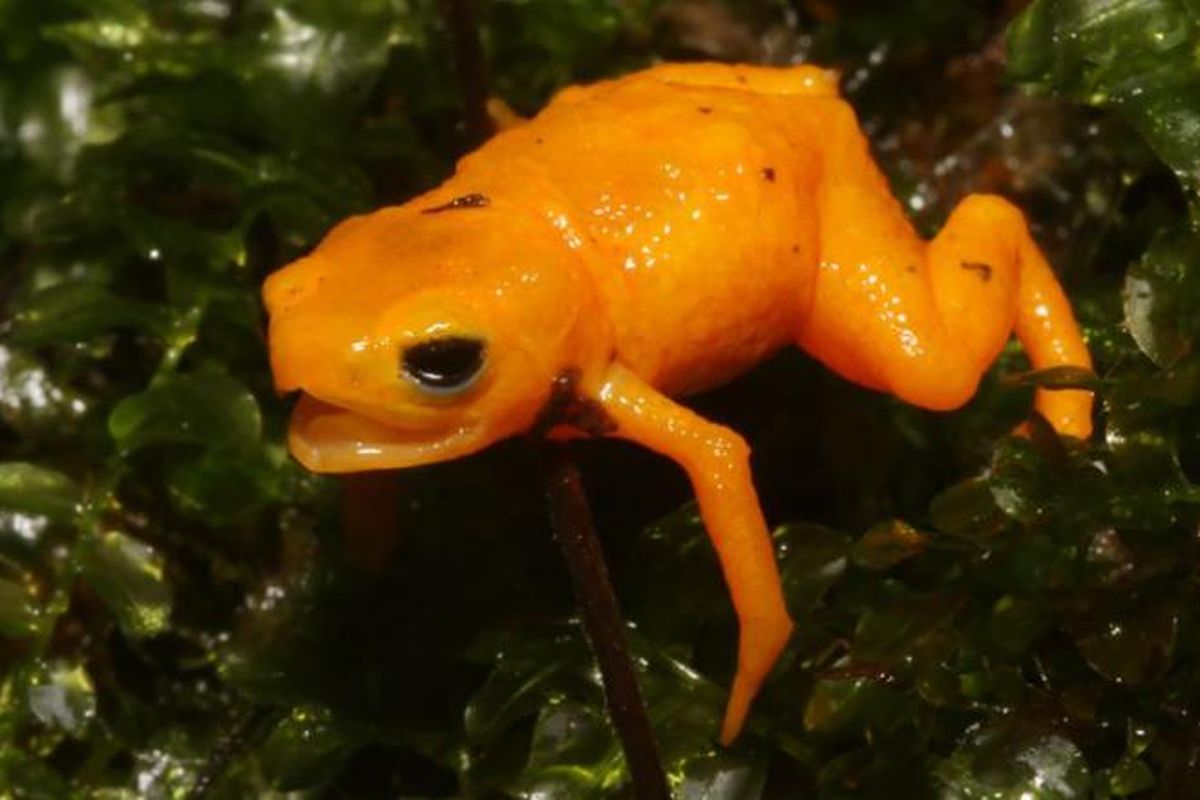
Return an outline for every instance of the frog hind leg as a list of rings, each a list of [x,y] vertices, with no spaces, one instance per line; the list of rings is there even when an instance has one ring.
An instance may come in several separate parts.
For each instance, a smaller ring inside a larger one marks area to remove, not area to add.
[[[891,392],[914,405],[937,410],[955,409],[971,398],[981,377],[1015,331],[1036,369],[1067,365],[1090,368],[1090,357],[1061,287],[1031,236],[1021,212],[999,196],[971,195],[963,200],[934,239],[927,243],[917,237],[874,164],[866,164],[866,146],[852,141],[846,150],[833,156],[853,167],[831,173],[851,176],[850,180],[832,180],[820,191],[821,260],[812,310],[797,332],[797,344],[847,378],[870,387]],[[1091,434],[1091,393],[1083,390],[1038,391],[1034,406],[1059,432],[1086,439]]]
[[[588,394],[601,405],[615,426],[612,435],[636,442],[675,461],[684,468],[694,488],[705,527],[716,550],[737,614],[740,628],[736,671],[720,733],[720,743],[728,745],[740,732],[756,693],[782,652],[793,628],[784,600],[770,535],[751,480],[748,445],[734,432],[702,418],[658,392],[620,364],[611,365],[602,385]]]

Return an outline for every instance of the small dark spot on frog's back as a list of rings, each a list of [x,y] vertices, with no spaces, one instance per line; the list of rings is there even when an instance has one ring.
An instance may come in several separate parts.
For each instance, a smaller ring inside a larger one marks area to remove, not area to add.
[[[711,107],[704,106],[700,106],[696,110],[700,113],[706,115],[711,114],[713,110]]]
[[[970,271],[977,272],[983,282],[990,282],[993,272],[993,266],[982,262],[974,262],[964,261],[960,263],[962,269]]]
[[[774,182],[776,178],[776,172],[774,168],[770,166],[762,168],[761,174],[764,179],[769,182]]]
[[[480,208],[488,206],[491,203],[488,197],[480,193],[470,193],[455,198],[444,204],[422,210],[422,214],[435,214],[453,210],[471,208]]]

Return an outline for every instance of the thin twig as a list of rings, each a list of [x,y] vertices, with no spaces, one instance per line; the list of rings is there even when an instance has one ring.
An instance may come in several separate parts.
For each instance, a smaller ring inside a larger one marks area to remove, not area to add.
[[[472,147],[482,143],[494,133],[494,126],[486,108],[489,91],[489,77],[479,33],[479,22],[474,0],[441,0],[442,13],[450,32],[453,44],[455,68],[463,107],[463,121],[469,143]]]
[[[247,751],[283,715],[279,709],[264,706],[245,710],[236,715],[234,720],[230,723],[228,732],[221,737],[200,770],[190,791],[186,796],[187,800],[204,800],[222,778],[232,762]]]
[[[586,633],[600,668],[610,718],[621,741],[636,797],[640,800],[669,800],[670,794],[657,745],[649,722],[625,639],[624,624],[576,467],[563,445],[546,443],[546,481],[552,524],[566,561]]]

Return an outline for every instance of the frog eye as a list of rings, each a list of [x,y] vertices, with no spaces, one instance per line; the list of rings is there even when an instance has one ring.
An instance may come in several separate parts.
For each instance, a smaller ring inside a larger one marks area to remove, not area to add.
[[[401,362],[402,372],[414,381],[425,392],[436,395],[452,395],[464,391],[472,385],[481,373],[484,365],[485,346],[483,340],[458,336],[445,336],[428,340],[409,347],[403,351]]]

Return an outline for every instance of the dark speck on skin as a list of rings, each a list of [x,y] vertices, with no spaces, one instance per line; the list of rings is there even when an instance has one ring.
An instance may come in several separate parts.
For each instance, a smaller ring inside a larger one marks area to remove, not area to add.
[[[980,276],[981,280],[985,283],[991,281],[993,269],[991,265],[981,262],[972,262],[962,261],[961,268],[967,270],[977,272]]]
[[[736,78],[737,83],[742,84],[747,84],[747,78],[743,75],[737,75]]]
[[[542,137],[538,137],[534,140],[537,145],[541,145],[544,144],[544,140]]]
[[[774,182],[776,177],[776,173],[774,167],[764,167],[761,171],[763,178],[769,182]]]
[[[697,107],[697,111],[702,114],[711,114],[713,109],[710,107],[701,106]]]
[[[800,251],[800,246],[797,244],[793,244],[791,247],[791,252],[794,254],[798,254]]]
[[[442,205],[426,209],[420,213],[427,214],[434,214],[452,210],[468,208],[479,208],[488,206],[491,202],[486,196],[480,193],[471,193],[457,197]]]
[[[910,264],[906,267],[906,271],[911,274],[917,273],[917,269],[915,265]]]

